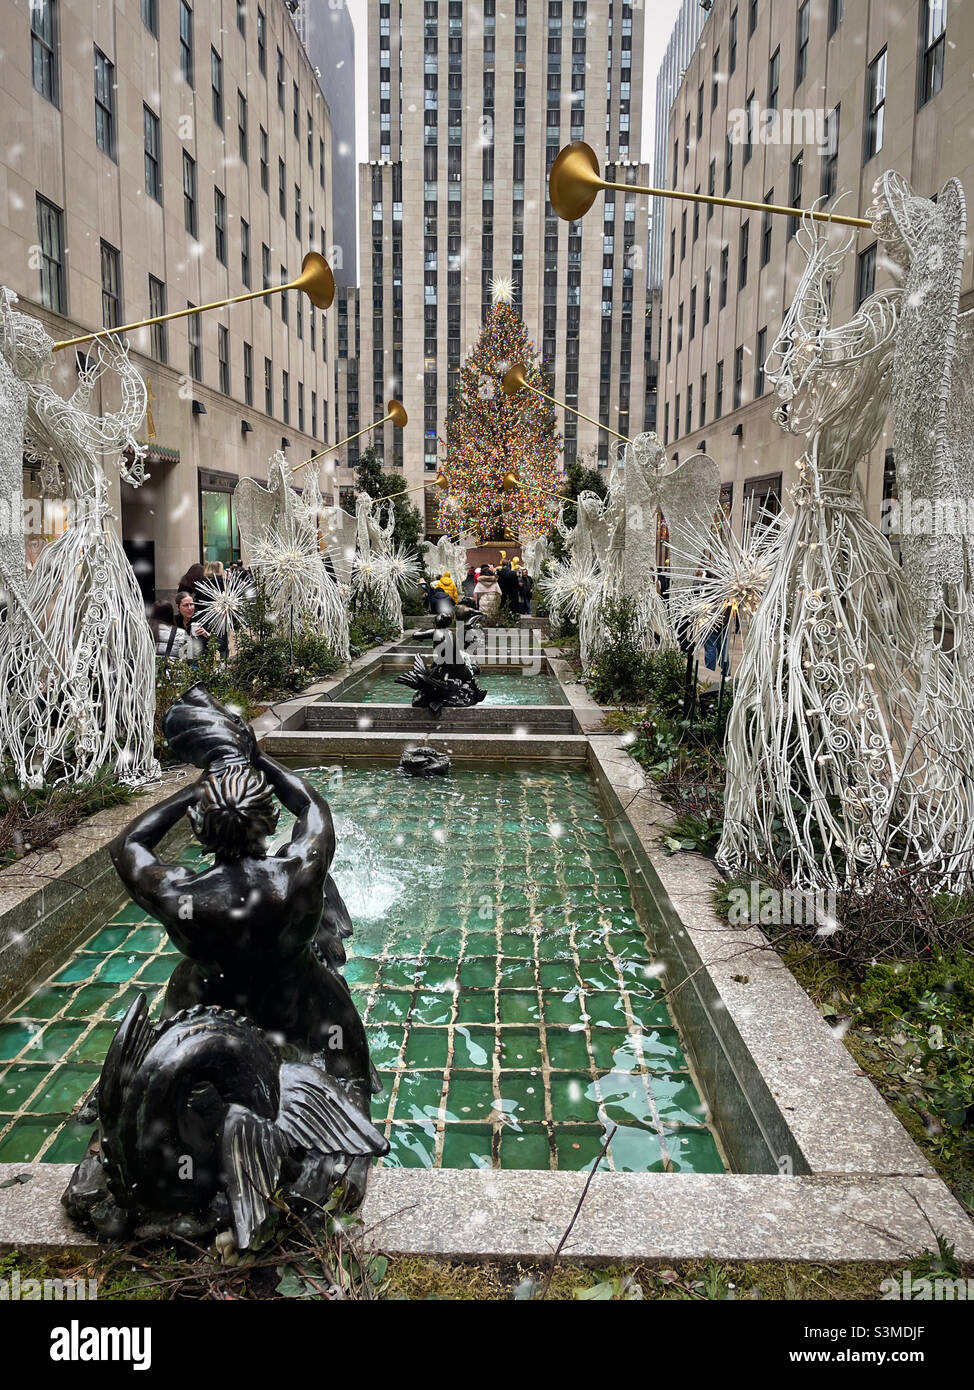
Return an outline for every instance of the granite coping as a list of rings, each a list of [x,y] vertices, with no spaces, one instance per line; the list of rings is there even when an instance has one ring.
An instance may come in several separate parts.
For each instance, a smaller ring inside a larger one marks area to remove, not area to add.
[[[405,748],[418,742],[438,748],[458,759],[537,759],[554,758],[584,761],[587,757],[587,740],[585,736],[562,733],[549,734],[475,733],[340,730],[324,731],[297,728],[276,731],[261,737],[261,748],[271,756],[297,757],[309,762],[316,757],[333,758],[398,758]]]
[[[570,1259],[664,1261],[699,1258],[849,1262],[907,1260],[936,1247],[936,1232],[954,1243],[958,1259],[974,1260],[974,1228],[941,1183],[919,1178],[786,1177],[727,1174],[628,1174],[603,1172],[594,1176],[563,1255]],[[541,1259],[552,1255],[579,1202],[588,1175],[580,1173],[442,1169],[432,1170],[378,1169],[371,1176],[362,1216],[370,1246],[390,1252],[458,1257]],[[38,1163],[0,1166],[0,1249],[35,1255],[63,1249],[90,1256],[98,1246],[93,1237],[73,1224],[59,1203],[74,1166]],[[17,1176],[29,1179],[2,1185]]]
[[[677,931],[684,929],[714,985],[725,1012],[726,1026],[736,1031],[757,1066],[812,1173],[936,1177],[934,1170],[767,940],[757,927],[732,927],[713,911],[712,892],[719,879],[714,865],[694,852],[668,855],[659,841],[672,817],[637,764],[629,758],[617,736],[591,738],[591,753],[637,834],[646,855],[678,920]],[[666,977],[677,1015],[682,982]]]

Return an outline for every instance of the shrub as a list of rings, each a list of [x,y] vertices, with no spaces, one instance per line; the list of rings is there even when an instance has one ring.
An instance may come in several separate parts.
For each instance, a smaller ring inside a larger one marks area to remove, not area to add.
[[[603,630],[590,661],[589,684],[595,699],[604,704],[651,704],[665,714],[675,714],[681,709],[686,662],[678,652],[666,651],[647,653],[640,642],[637,621],[637,605],[630,596],[605,605],[603,613]]]

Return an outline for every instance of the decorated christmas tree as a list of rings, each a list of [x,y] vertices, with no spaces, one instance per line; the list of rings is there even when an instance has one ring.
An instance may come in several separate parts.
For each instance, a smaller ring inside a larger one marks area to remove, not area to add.
[[[449,481],[449,490],[438,503],[438,524],[452,535],[465,530],[486,541],[513,538],[527,539],[546,533],[551,525],[561,443],[550,404],[528,391],[506,397],[500,386],[508,368],[521,362],[529,383],[547,391],[539,354],[530,341],[524,324],[511,305],[512,282],[501,279],[492,283],[493,306],[477,343],[460,369],[460,379],[448,422],[448,441],[442,465]],[[511,487],[513,473],[520,485]]]

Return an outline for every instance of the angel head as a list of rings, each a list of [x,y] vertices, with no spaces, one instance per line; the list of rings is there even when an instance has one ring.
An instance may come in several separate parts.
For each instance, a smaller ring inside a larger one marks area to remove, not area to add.
[[[49,379],[53,366],[53,340],[38,319],[12,308],[18,301],[17,294],[3,286],[0,290],[0,349],[14,374],[20,379],[35,383]]]
[[[656,432],[643,432],[636,435],[632,441],[624,446],[625,466],[638,468],[642,472],[652,471],[659,472],[663,469],[666,459],[664,447]]]

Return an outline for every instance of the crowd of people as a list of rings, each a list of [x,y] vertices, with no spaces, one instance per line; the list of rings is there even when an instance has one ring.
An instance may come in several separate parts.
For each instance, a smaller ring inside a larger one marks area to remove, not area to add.
[[[488,623],[493,622],[502,606],[506,606],[512,614],[530,614],[533,591],[533,580],[524,568],[514,566],[507,560],[496,570],[488,564],[478,568],[470,567],[463,582],[463,594],[466,601],[475,605],[483,612]]]
[[[212,640],[217,642],[221,655],[227,656],[227,634],[211,634],[197,618],[197,611],[206,595],[201,590],[202,581],[212,581],[221,586],[228,571],[244,568],[239,560],[227,567],[220,561],[193,564],[180,579],[175,600],[154,603],[148,613],[148,621],[153,634],[157,658],[178,660],[194,664],[200,660]],[[445,590],[455,602],[464,601],[480,609],[489,623],[495,621],[500,608],[505,605],[514,614],[530,614],[533,591],[533,579],[523,568],[505,561],[496,569],[489,564],[469,568],[460,593],[448,573],[441,576],[433,583]]]

